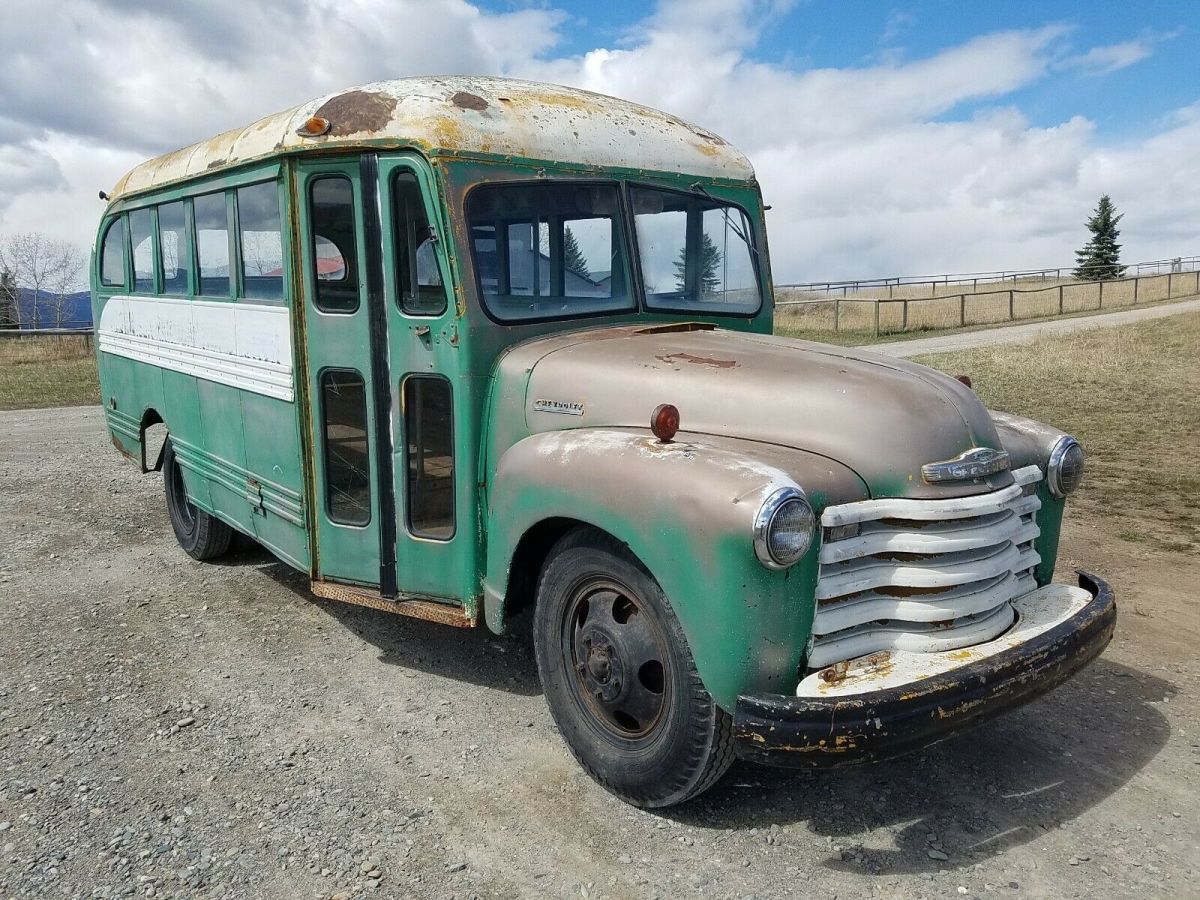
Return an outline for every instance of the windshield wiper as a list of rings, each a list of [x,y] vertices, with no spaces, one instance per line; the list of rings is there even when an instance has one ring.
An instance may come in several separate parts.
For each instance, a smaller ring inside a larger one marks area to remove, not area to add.
[[[731,218],[728,211],[730,205],[713,196],[699,181],[689,186],[692,190],[705,196],[717,204],[722,213],[726,224],[744,243],[756,257],[760,254],[754,244],[744,232]]]

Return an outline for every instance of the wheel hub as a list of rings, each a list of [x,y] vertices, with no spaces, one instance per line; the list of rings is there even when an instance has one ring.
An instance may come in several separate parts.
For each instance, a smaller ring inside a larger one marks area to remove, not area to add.
[[[568,635],[571,662],[578,677],[577,685],[585,703],[607,728],[626,738],[643,736],[657,723],[663,707],[662,662],[665,656],[658,630],[629,595],[614,585],[603,585],[578,590],[571,606]]]

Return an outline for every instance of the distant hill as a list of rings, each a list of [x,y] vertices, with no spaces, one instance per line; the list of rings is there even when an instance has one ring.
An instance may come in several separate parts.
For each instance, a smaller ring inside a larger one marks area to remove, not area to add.
[[[89,291],[80,291],[69,294],[63,298],[60,327],[58,323],[57,298],[43,291],[36,298],[33,290],[25,288],[18,288],[18,299],[21,311],[22,328],[50,328],[59,327],[75,329],[91,329],[93,324]]]

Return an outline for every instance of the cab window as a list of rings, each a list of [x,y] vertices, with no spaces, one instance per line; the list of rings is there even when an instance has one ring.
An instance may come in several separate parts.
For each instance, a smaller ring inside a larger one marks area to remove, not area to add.
[[[415,176],[408,172],[397,172],[393,184],[393,222],[398,294],[402,310],[409,315],[440,315],[446,308],[447,302],[434,245],[435,237],[427,217],[419,185]]]
[[[102,243],[101,260],[101,286],[123,288],[125,284],[125,217],[118,217],[109,224]]]
[[[314,178],[309,187],[309,213],[312,237],[311,253],[312,277],[315,288],[315,304],[321,311],[333,313],[353,313],[359,306],[354,198],[352,184],[348,178],[338,175]]]
[[[154,251],[153,242],[154,238],[152,214],[148,207],[130,212],[129,219],[134,267],[134,291],[138,293],[155,293],[154,264]]]

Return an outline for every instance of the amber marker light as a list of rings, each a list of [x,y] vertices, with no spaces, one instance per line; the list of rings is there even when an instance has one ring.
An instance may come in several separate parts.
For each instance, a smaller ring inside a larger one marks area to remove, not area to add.
[[[325,134],[331,129],[331,124],[329,120],[318,116],[312,116],[306,120],[302,126],[297,129],[297,134],[301,136],[310,137],[320,136]]]
[[[679,429],[680,423],[680,415],[678,409],[672,404],[661,404],[654,409],[651,418],[651,431],[662,443],[668,443],[673,439]]]

